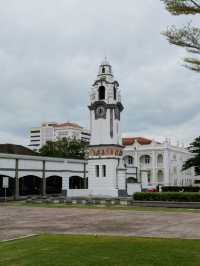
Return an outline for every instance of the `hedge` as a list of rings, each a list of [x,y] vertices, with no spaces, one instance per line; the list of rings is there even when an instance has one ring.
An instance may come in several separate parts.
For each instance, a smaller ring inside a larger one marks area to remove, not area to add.
[[[165,192],[183,192],[181,191],[186,192],[198,192],[200,191],[200,187],[184,186],[164,186],[166,187],[162,187],[162,191]]]
[[[135,200],[142,201],[167,201],[184,202],[200,202],[200,193],[190,192],[152,192],[154,193],[148,192],[138,192],[133,195],[133,199]]]

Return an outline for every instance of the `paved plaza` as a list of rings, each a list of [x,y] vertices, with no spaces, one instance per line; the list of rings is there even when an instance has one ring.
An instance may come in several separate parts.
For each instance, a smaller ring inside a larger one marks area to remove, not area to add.
[[[181,238],[189,238],[200,239],[200,213],[181,212],[147,211],[119,210],[76,208],[48,208],[3,206],[3,203],[0,207],[0,240],[10,239],[13,238],[33,234],[47,233],[64,234],[92,234],[115,235],[137,236],[154,237]]]

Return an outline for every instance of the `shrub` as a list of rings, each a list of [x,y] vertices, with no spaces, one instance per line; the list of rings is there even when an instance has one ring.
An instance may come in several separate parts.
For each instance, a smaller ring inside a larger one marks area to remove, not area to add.
[[[190,192],[156,192],[152,193],[144,192],[138,192],[133,195],[133,199],[135,200],[144,201],[167,201],[184,202],[200,202],[200,193]]]
[[[162,187],[162,191],[165,192],[183,192],[181,191],[186,192],[198,192],[200,191],[200,187],[184,186],[164,186],[166,187]]]

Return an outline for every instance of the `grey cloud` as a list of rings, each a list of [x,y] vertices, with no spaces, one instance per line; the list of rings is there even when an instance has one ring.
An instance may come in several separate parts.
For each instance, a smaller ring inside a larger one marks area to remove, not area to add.
[[[38,125],[44,121],[76,121],[85,126],[89,125],[89,116],[87,108],[89,90],[96,76],[99,62],[107,55],[112,64],[116,79],[120,82],[125,110],[123,116],[123,123],[122,130],[138,135],[139,133],[148,134],[154,132],[160,132],[164,135],[169,131],[181,138],[188,138],[197,132],[198,125],[191,123],[199,115],[198,102],[200,94],[198,86],[198,75],[180,67],[180,58],[185,56],[184,50],[169,45],[160,32],[169,25],[177,23],[180,25],[189,19],[184,17],[173,17],[166,12],[160,1],[150,0],[133,1],[129,0],[125,2],[117,1],[76,0],[42,1],[8,0],[0,3],[0,89],[2,97],[0,99],[0,116],[1,120],[0,137],[1,142],[6,140],[27,143],[27,131],[29,127]],[[190,129],[187,133],[185,129],[187,123]]]

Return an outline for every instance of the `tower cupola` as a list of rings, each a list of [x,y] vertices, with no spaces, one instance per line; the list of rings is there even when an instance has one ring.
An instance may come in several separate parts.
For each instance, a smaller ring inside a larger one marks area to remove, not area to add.
[[[109,79],[107,80],[111,80],[113,77],[112,68],[110,64],[107,59],[106,57],[105,60],[101,63],[99,67],[98,78],[104,80]]]

